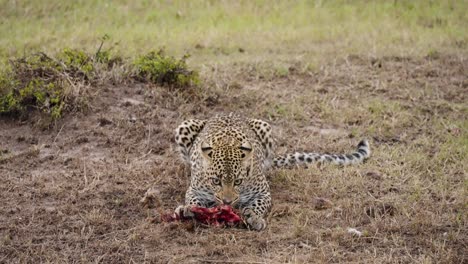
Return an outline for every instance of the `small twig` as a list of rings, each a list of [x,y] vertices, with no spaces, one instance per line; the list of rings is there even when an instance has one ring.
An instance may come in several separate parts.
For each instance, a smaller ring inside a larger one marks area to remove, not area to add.
[[[83,174],[84,174],[85,187],[86,186],[88,185],[87,173],[86,166],[86,161],[84,161],[84,166],[83,164],[84,170],[83,168],[84,172]]]
[[[248,261],[240,261],[222,260],[212,260],[202,259],[198,259],[196,260],[200,262],[217,263],[239,263],[256,264],[264,264],[268,262],[264,262]]]
[[[69,75],[68,74],[64,72],[63,74],[62,72],[62,76],[66,77],[65,78],[74,89],[75,91],[76,89],[76,87],[74,83],[71,79]]]
[[[150,149],[149,151],[141,156],[135,160],[134,161],[140,160],[144,158],[150,154],[152,153],[153,149]]]
[[[97,59],[98,55],[101,51],[101,49],[103,46],[105,39],[103,39],[105,38],[101,39],[101,42],[99,47],[95,54],[95,58]]]
[[[52,144],[55,144],[58,137],[62,131],[62,129],[63,129],[65,125],[62,125],[59,131],[55,137]]]
[[[151,132],[152,128],[150,123],[148,126],[148,131],[147,146],[151,145],[150,144],[151,136]]]
[[[109,39],[109,37],[106,33],[100,40],[101,40],[100,46],[99,47],[95,54],[95,55],[94,59],[97,60],[97,59],[105,41]]]

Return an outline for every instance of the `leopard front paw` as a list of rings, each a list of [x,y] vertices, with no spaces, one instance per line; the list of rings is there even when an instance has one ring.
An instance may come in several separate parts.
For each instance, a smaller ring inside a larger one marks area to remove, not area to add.
[[[246,209],[245,209],[243,214],[245,221],[248,225],[248,226],[254,230],[259,231],[260,231],[266,228],[267,224],[265,219],[261,216],[260,216],[253,212],[253,210],[249,208],[248,208]]]
[[[191,210],[192,206],[188,205],[179,205],[175,210],[175,214],[179,216],[179,217],[188,218],[193,218],[195,216],[193,212]]]

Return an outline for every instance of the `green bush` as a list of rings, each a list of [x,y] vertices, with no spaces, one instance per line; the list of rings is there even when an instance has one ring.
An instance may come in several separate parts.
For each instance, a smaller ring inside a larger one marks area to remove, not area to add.
[[[178,87],[198,86],[200,82],[197,72],[188,70],[186,60],[190,56],[186,55],[178,60],[171,56],[165,56],[163,49],[158,52],[153,51],[145,55],[137,57],[133,64],[135,68],[137,80],[149,81],[153,83]]]
[[[30,64],[30,75],[18,75],[19,72],[24,73],[26,69],[21,69],[21,71],[4,71],[0,76],[0,114],[25,114],[31,109],[37,109],[49,114],[54,119],[60,117],[65,103],[65,96],[62,81],[49,74],[56,70],[52,68],[52,64],[39,68],[37,64]]]
[[[66,48],[59,52],[55,57],[51,57],[43,53],[37,53],[27,56],[11,60],[9,66],[0,73],[0,114],[20,114],[25,115],[32,109],[37,109],[48,114],[54,119],[59,118],[65,108],[70,108],[71,99],[69,87],[81,84],[93,84],[99,75],[104,70],[110,71],[112,66],[123,61],[120,57],[113,57],[108,50],[104,51],[98,50],[94,56],[80,50]]]
[[[58,55],[58,59],[62,62],[64,67],[62,70],[66,70],[74,72],[81,72],[88,80],[92,78],[94,67],[94,63],[92,57],[87,54],[83,51],[70,49],[67,48],[61,51]]]
[[[57,55],[57,58],[53,58],[43,53],[38,53],[9,61],[11,66],[0,73],[0,114],[17,114],[26,115],[30,110],[35,109],[48,114],[54,119],[59,118],[67,104],[68,92],[66,88],[79,82],[90,82],[93,78],[95,74],[93,70],[94,68],[92,58],[83,52],[76,50],[65,49]]]
[[[77,97],[86,99],[86,89],[80,89],[80,95],[74,98],[71,94],[72,88],[87,86],[109,81],[109,72],[113,70],[114,65],[123,65],[123,58],[112,55],[109,50],[101,51],[102,44],[94,55],[75,49],[63,49],[55,57],[51,57],[42,52],[11,60],[9,65],[0,72],[0,114],[6,115],[10,114],[26,116],[30,111],[35,109],[47,114],[54,119],[61,117],[64,110],[70,110],[76,108]],[[184,56],[180,59],[164,55],[162,51],[157,52],[151,52],[143,56],[137,57],[130,66],[119,67],[117,73],[127,78],[133,72],[133,76],[142,81],[168,85],[172,87],[188,87],[200,84],[197,72],[189,71],[185,61],[189,56]]]

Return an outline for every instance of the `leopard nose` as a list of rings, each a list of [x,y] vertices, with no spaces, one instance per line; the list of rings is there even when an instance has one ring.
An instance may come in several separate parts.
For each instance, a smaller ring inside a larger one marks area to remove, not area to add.
[[[223,198],[222,202],[223,200],[223,204],[228,205],[230,205],[232,203],[232,199],[227,198]]]

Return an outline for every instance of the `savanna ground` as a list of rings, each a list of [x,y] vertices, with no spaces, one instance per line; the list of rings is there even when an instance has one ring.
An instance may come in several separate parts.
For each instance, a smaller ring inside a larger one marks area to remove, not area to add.
[[[165,46],[168,53],[178,55],[190,52],[189,67],[199,71],[202,81],[198,88],[179,89],[111,77],[113,81],[80,87],[87,92],[86,107],[66,114],[46,126],[40,113],[27,119],[0,116],[0,263],[143,263],[329,263],[344,262],[367,263],[467,263],[467,200],[468,112],[467,1],[346,1],[254,2],[169,1],[163,2],[89,1],[81,2],[47,1],[0,1],[0,56],[8,58],[35,51],[54,52],[65,47],[95,50],[101,36],[107,33],[113,42],[113,52],[127,56]],[[174,151],[173,130],[183,120],[190,117],[205,118],[229,111],[270,121],[277,137],[277,153],[296,150],[334,153],[352,151],[360,138],[369,138],[373,155],[366,163],[350,167],[322,166],[269,172],[274,204],[267,229],[261,232],[238,229],[207,228],[188,224],[158,223],[159,208],[145,208],[139,201],[150,187],[158,190],[162,210],[170,210],[182,203],[189,173]],[[360,236],[348,232],[349,227],[361,232]]]

